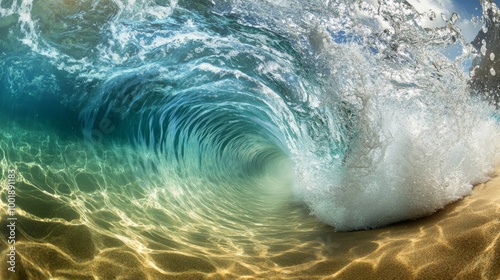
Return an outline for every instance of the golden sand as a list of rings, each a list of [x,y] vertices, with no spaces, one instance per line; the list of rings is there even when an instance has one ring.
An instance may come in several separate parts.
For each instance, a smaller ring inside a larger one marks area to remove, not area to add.
[[[16,273],[7,272],[6,263],[7,244],[4,237],[0,243],[2,254],[0,279],[236,279],[331,279],[500,279],[500,176],[475,187],[472,194],[429,217],[397,224],[374,230],[342,233],[325,226],[303,240],[297,240],[297,244],[269,246],[253,255],[243,255],[213,256],[173,250],[160,250],[135,252],[120,240],[98,235],[82,225],[53,221],[37,221],[21,216],[18,223],[20,229],[18,233]],[[0,225],[5,229],[6,223],[4,216]]]

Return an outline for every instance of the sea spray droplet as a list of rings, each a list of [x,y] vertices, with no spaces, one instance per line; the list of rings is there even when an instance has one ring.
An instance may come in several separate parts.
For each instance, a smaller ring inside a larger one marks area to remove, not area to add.
[[[485,25],[482,26],[482,31],[483,33],[487,33],[488,31],[488,27]]]
[[[495,60],[495,54],[494,53],[490,53],[490,60],[493,61]]]
[[[437,17],[435,12],[431,10],[429,10],[429,20],[434,21],[436,18]]]
[[[454,23],[460,19],[460,17],[457,13],[453,13],[450,18],[450,22],[453,23]]]
[[[480,50],[482,55],[485,56],[486,56],[486,52],[487,50],[486,46],[486,42],[483,38],[481,48]]]
[[[447,20],[447,19],[444,13],[441,13],[441,18],[445,23]]]
[[[492,76],[496,76],[496,72],[493,67],[491,68],[490,69],[490,73]]]

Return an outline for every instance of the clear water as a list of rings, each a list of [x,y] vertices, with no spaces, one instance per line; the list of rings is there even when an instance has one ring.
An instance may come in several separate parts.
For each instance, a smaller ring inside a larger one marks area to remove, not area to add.
[[[304,242],[316,239],[315,231],[331,227],[338,231],[367,229],[428,215],[469,194],[474,184],[488,180],[500,158],[498,114],[493,103],[470,95],[468,67],[481,54],[473,50],[450,19],[442,28],[426,29],[424,25],[429,17],[398,1],[387,1],[381,4],[357,1],[218,1],[102,0],[72,1],[1,0],[0,5],[0,170],[4,179],[9,168],[16,168],[18,212],[26,221],[23,239],[44,241],[44,234],[34,229],[40,224],[58,225],[84,239],[85,249],[76,244],[49,242],[75,259],[87,260],[99,252],[111,252],[118,247],[145,260],[142,264],[163,273],[176,270],[171,259],[208,256],[222,267],[230,259],[236,258],[251,270],[273,270],[273,263],[268,261],[268,252],[300,247]],[[213,261],[204,261],[192,270],[213,272]],[[444,52],[451,46],[460,51],[451,59]],[[6,189],[2,189],[2,207],[6,209]]]

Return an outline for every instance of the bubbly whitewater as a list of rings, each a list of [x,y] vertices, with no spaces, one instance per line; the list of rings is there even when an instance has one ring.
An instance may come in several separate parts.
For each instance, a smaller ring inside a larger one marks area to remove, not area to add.
[[[86,261],[99,251],[120,247],[133,252],[159,272],[176,271],[159,253],[179,252],[175,259],[191,256],[212,256],[217,260],[238,257],[252,269],[273,267],[260,259],[280,246],[295,244],[324,223],[340,231],[368,229],[428,215],[469,194],[473,184],[487,181],[500,157],[500,131],[493,104],[470,94],[468,66],[480,54],[465,41],[452,16],[434,28],[424,27],[436,15],[418,12],[401,1],[309,1],[216,1],[88,0],[0,1],[0,170],[5,180],[8,168],[16,168],[18,212],[32,228],[23,230],[23,239],[43,241],[44,235],[34,229],[38,223],[60,223],[62,228],[79,226],[78,236],[94,236],[83,250],[76,244],[51,242],[75,260]],[[456,46],[461,52],[452,60],[445,55],[448,47]],[[210,273],[214,263],[201,263],[194,269]],[[2,189],[2,207],[6,209],[6,189]]]

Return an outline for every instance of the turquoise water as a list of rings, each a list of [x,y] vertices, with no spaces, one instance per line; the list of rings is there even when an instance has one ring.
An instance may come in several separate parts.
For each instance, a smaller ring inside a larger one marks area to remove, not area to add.
[[[389,2],[378,8],[365,3],[283,1],[279,3],[226,1],[24,1],[0,1],[0,169],[5,179],[9,168],[16,169],[18,213],[25,223],[22,240],[51,244],[78,261],[89,261],[100,252],[118,247],[141,258],[141,265],[163,272],[178,270],[156,255],[166,251],[186,256],[223,260],[237,258],[252,268],[272,269],[272,263],[266,263],[266,253],[283,247],[299,248],[302,241],[315,240],[318,228],[342,231],[368,229],[427,215],[470,193],[472,185],[488,179],[500,157],[498,117],[494,105],[470,95],[469,76],[465,68],[477,55],[449,20],[447,29],[423,29],[423,15],[398,2]],[[80,237],[87,246],[53,240],[56,231]],[[463,52],[452,61],[444,52],[451,44],[460,47]],[[203,262],[195,270],[210,274],[216,265]],[[6,207],[6,190],[2,188],[2,207]],[[36,231],[37,226],[45,228],[46,235]]]

